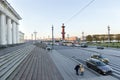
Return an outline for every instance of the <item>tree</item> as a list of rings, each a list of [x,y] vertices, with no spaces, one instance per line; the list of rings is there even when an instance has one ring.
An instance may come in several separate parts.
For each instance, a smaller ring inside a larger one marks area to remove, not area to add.
[[[90,42],[92,42],[92,38],[93,39],[91,35],[87,35],[89,36],[86,36],[86,40]]]
[[[100,41],[99,35],[93,35],[93,39],[94,41],[95,39],[96,43],[98,42],[96,41]]]
[[[113,36],[110,36],[110,42],[115,39],[114,38]]]
[[[105,39],[105,35],[102,35],[101,39],[103,42],[104,44]]]
[[[120,39],[120,34],[117,34],[116,37],[116,41],[117,39],[119,43]]]

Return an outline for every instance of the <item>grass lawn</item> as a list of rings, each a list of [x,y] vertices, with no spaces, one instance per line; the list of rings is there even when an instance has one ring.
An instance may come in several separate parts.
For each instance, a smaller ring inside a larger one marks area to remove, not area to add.
[[[98,46],[111,47],[116,48],[120,48],[120,43],[114,42],[110,42],[112,43],[101,43],[89,44],[91,45]]]

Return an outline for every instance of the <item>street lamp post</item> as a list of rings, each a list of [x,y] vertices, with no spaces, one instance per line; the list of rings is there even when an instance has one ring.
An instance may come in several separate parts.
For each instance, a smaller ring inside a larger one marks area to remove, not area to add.
[[[82,32],[82,42],[84,42],[84,32]]]
[[[31,34],[31,40],[33,40],[33,34]]]
[[[31,40],[33,44],[33,34],[31,34]]]
[[[54,28],[52,24],[52,50],[54,47],[53,48],[54,45]]]
[[[108,24],[108,45],[110,42],[110,26]]]
[[[36,41],[37,31],[36,33],[36,31],[34,32],[35,38],[35,43]]]

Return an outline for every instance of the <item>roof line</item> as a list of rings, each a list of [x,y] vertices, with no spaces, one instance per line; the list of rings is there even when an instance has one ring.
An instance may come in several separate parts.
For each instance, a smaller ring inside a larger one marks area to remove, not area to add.
[[[8,0],[2,0],[13,13],[20,21],[22,18],[20,16],[15,10],[7,1]]]

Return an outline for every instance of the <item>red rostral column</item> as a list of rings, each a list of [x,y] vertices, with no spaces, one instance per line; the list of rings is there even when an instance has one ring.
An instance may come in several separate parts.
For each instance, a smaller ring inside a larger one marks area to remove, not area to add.
[[[62,36],[62,40],[65,40],[65,27],[63,22],[62,27],[62,33],[61,31]]]

